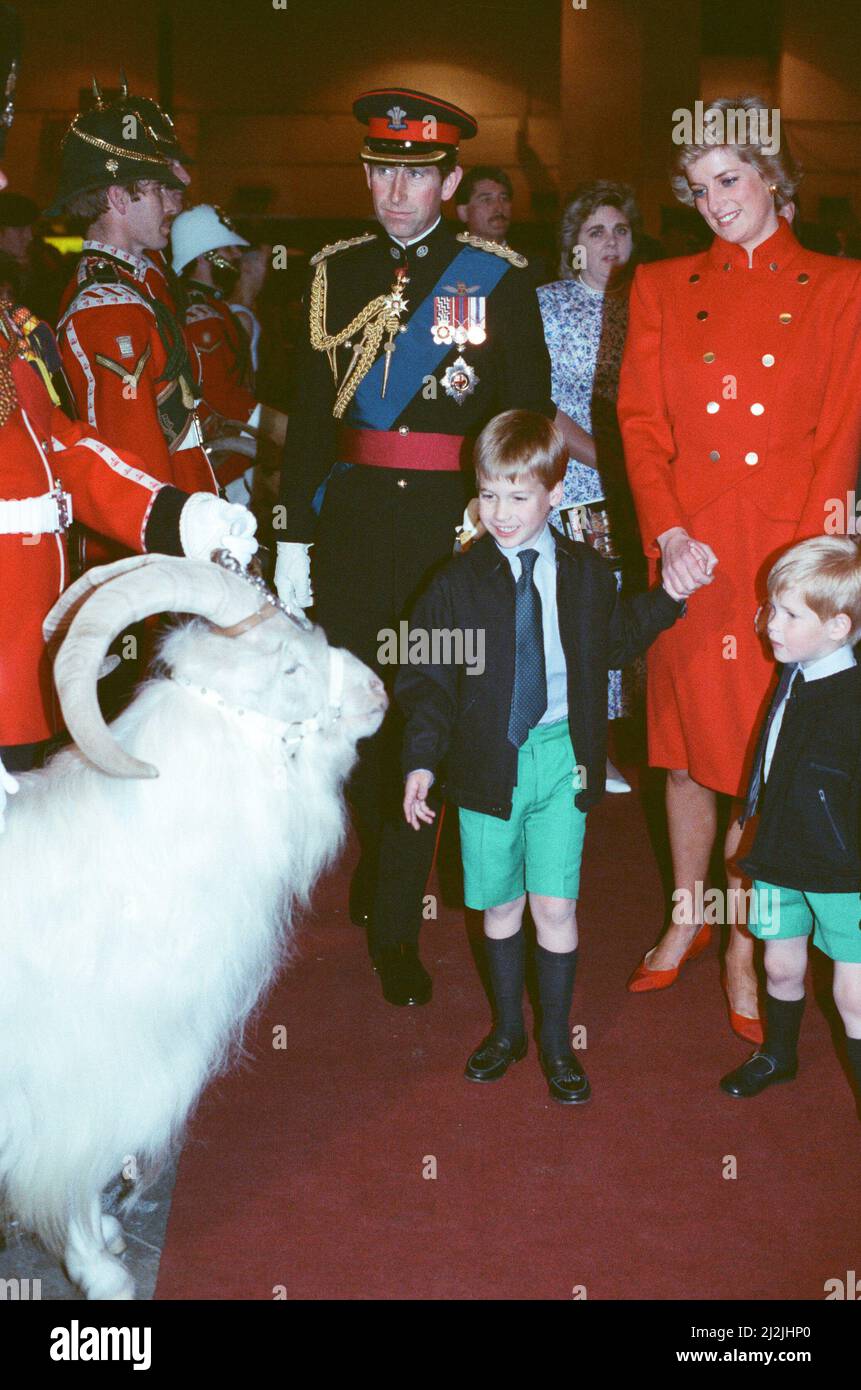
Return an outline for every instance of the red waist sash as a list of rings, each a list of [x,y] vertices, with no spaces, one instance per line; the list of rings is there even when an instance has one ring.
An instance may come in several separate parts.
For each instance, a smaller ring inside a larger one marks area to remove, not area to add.
[[[379,431],[341,426],[338,437],[338,458],[348,463],[399,470],[440,471],[460,472],[462,456],[471,453],[471,441],[462,436],[422,432]]]

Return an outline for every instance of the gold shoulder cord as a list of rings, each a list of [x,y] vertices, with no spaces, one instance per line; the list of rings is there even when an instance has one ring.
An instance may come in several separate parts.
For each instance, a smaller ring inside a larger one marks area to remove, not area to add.
[[[377,296],[369,303],[341,330],[334,334],[329,334],[326,327],[327,307],[327,259],[322,257],[317,263],[310,294],[309,319],[311,348],[327,353],[337,391],[333,412],[334,417],[340,419],[358,387],[371,367],[378,353],[384,332],[393,334],[398,325],[400,309],[393,309],[392,293]],[[339,384],[337,371],[336,352],[338,347],[346,343],[361,330],[363,334],[361,341],[353,348],[353,356]]]

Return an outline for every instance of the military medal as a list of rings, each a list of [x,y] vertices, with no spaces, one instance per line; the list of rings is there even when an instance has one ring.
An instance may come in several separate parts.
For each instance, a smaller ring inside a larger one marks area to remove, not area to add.
[[[447,394],[460,405],[467,396],[472,394],[479,380],[474,368],[465,362],[462,356],[458,356],[455,360],[446,370],[442,378],[442,384]]]
[[[442,345],[453,343],[462,349],[467,343],[479,345],[486,340],[486,297],[474,294],[478,286],[468,287],[461,282],[454,286],[445,285],[446,296],[434,296],[434,321],[431,331],[435,344]]]
[[[402,267],[395,271],[395,281],[391,290],[385,301],[384,331],[389,335],[384,347],[385,359],[383,378],[381,389],[381,398],[385,398],[392,354],[395,349],[395,335],[400,329],[400,315],[406,311],[407,303],[403,294],[403,287],[408,281],[405,269]]]

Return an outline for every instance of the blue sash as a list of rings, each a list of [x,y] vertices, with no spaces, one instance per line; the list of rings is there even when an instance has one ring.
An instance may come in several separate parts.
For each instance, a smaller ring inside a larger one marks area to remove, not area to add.
[[[488,298],[505,273],[511,268],[507,260],[466,245],[443,272],[436,285],[407,321],[407,333],[397,333],[385,398],[380,395],[387,353],[382,352],[359,386],[345,414],[345,422],[355,428],[388,429],[422,388],[425,377],[431,375],[452,348],[451,342],[436,345],[431,333],[434,317],[434,298],[446,294],[445,287],[461,282],[478,288],[473,293]]]

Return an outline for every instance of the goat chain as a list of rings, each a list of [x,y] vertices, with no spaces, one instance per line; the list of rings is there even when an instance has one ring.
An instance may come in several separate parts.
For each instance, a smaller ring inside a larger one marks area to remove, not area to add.
[[[213,552],[212,557],[213,562],[240,578],[253,589],[268,603],[306,631],[312,630],[313,625],[301,608],[293,609],[271,590],[262,576],[259,562],[255,557],[248,568],[243,567],[239,560],[225,548]],[[254,572],[250,565],[256,566]]]

